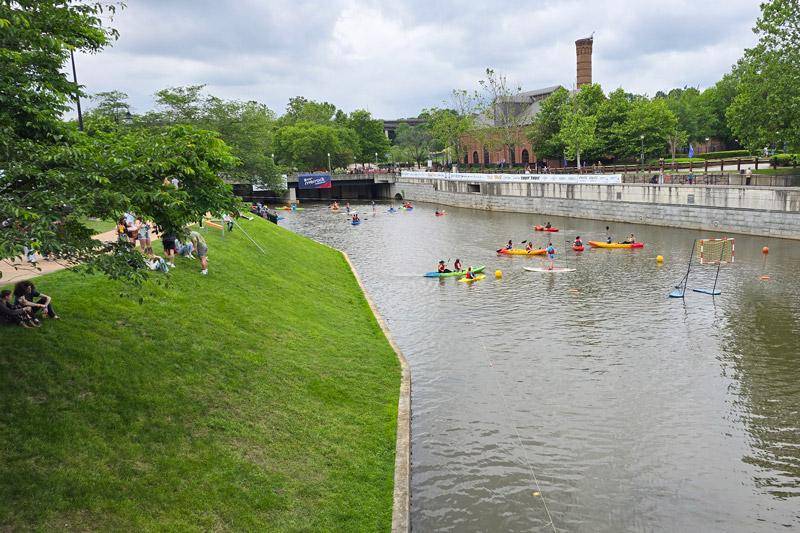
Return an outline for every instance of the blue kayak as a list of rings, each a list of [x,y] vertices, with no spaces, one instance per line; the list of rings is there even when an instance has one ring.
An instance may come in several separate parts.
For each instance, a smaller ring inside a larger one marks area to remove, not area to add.
[[[358,225],[362,222],[360,220],[358,221],[351,221],[351,225]]]

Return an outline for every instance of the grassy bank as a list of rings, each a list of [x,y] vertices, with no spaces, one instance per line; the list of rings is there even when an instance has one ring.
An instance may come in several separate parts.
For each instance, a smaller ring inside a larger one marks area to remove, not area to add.
[[[341,254],[258,219],[243,225],[268,254],[264,256],[237,230],[223,237],[217,229],[204,229],[209,246],[210,274],[200,277],[198,261],[179,260],[168,287],[148,288],[143,304],[121,296],[119,283],[66,271],[37,279],[38,289],[53,296],[62,321],[47,321],[38,329],[3,327],[0,359],[0,530],[32,529],[129,530],[219,529],[364,531],[389,530],[391,519],[396,415],[400,374],[398,363]]]

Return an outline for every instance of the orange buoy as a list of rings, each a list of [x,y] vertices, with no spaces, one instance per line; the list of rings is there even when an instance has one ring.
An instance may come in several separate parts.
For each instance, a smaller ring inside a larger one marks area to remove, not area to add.
[[[759,278],[762,280],[770,280],[770,276],[766,275],[763,275]]]
[[[769,253],[769,248],[766,246],[765,245],[762,249],[762,253],[766,255],[767,254]]]

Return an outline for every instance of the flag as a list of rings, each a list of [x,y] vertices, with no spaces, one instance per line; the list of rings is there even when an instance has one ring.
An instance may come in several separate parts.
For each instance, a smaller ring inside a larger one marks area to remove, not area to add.
[[[694,150],[692,144],[690,144],[689,147],[688,157],[691,158],[695,157],[694,156]]]

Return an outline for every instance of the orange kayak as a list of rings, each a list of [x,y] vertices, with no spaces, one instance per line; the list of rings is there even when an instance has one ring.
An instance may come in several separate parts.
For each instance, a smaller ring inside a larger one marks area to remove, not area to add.
[[[614,249],[625,248],[643,248],[645,244],[640,242],[625,244],[627,243],[610,243],[595,241],[588,241],[589,245],[595,248],[610,248]]]
[[[536,225],[538,226],[534,226],[534,230],[537,231],[557,232],[559,231],[559,229],[554,227],[548,228],[546,228],[542,226]]]

